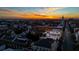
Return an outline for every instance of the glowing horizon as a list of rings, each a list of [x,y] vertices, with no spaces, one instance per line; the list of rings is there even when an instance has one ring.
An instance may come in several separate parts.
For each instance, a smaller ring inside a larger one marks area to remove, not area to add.
[[[78,14],[79,16],[79,8],[77,7],[0,7],[0,18],[23,18],[28,19],[26,18],[33,19],[58,19],[62,17],[63,16],[66,18],[79,18]]]

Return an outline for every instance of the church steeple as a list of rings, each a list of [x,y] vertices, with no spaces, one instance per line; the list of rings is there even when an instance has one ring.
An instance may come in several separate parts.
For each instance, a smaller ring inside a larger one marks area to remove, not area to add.
[[[62,16],[61,23],[63,27],[64,24],[64,16]]]
[[[65,29],[65,21],[64,16],[62,16],[61,21],[61,23],[63,27],[63,32]]]
[[[62,20],[64,20],[64,16],[62,16]]]

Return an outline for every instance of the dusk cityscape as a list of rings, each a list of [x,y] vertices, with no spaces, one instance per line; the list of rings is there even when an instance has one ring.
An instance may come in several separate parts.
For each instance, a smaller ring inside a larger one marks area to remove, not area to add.
[[[79,51],[79,7],[0,7],[0,51]]]

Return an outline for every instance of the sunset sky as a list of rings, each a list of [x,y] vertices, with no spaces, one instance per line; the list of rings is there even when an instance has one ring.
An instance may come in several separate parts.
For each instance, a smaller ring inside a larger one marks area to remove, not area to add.
[[[66,18],[79,18],[79,8],[77,7],[59,7],[61,8],[57,7],[59,8],[55,7],[0,7],[0,18],[23,18],[28,19],[26,18],[33,19],[58,19],[62,17],[63,16]]]

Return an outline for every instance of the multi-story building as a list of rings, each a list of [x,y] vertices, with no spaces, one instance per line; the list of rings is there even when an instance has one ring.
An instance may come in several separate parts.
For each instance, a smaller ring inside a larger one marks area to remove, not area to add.
[[[6,45],[2,44],[0,44],[0,51],[5,49],[6,47]]]
[[[55,40],[59,40],[61,38],[62,34],[62,30],[60,29],[52,29],[52,31],[47,31],[42,34],[46,36],[43,36],[39,38],[41,39],[45,39],[49,38]]]
[[[40,40],[34,43],[32,43],[32,49],[35,51],[52,51],[50,50],[54,51],[57,50],[57,46],[58,48],[57,44],[59,43],[51,39],[42,39],[44,40]]]
[[[74,31],[76,33],[74,33],[76,37],[76,42],[79,42],[79,28],[75,28]]]

